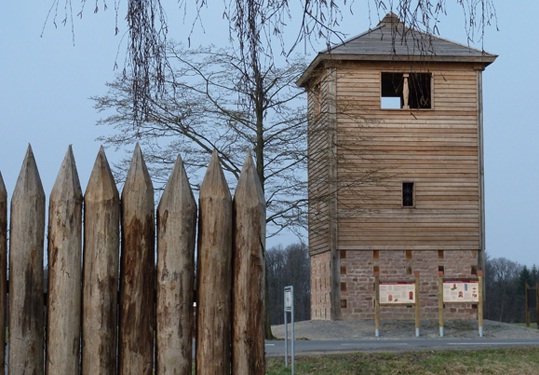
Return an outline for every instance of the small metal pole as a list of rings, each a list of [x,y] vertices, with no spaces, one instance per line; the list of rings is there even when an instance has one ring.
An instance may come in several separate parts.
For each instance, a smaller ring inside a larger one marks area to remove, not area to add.
[[[529,286],[527,282],[525,282],[525,317],[526,327],[530,328],[530,317],[529,298],[528,294],[529,292]]]
[[[288,328],[287,315],[289,311],[291,314],[291,326],[292,324],[291,333],[291,345],[290,343],[291,351],[291,374],[294,375],[295,371],[294,344],[295,337],[294,326],[294,307],[293,298],[294,300],[293,291],[293,286],[288,286],[284,288],[284,306],[285,328],[285,367],[288,367]]]
[[[285,333],[285,367],[288,368],[288,331],[287,312],[285,307],[284,311],[284,315]]]

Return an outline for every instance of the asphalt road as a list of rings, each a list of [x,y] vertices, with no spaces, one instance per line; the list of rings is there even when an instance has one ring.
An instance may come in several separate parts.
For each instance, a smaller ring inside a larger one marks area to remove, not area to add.
[[[421,339],[397,340],[353,340],[333,341],[329,340],[319,341],[302,340],[294,341],[294,349],[295,355],[301,355],[331,353],[356,352],[402,352],[432,350],[447,350],[478,349],[508,347],[527,347],[534,346],[539,348],[539,339],[472,339],[446,339],[442,338],[428,339]],[[266,354],[269,357],[285,356],[285,340],[274,340],[265,342]],[[289,340],[289,354],[291,349]]]

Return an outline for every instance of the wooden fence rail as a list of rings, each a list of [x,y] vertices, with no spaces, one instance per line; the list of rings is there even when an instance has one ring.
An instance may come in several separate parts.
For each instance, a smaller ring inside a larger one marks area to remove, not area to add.
[[[0,173],[0,342],[4,338],[6,297],[9,292],[9,313],[8,370],[10,374],[192,374],[194,357],[196,374],[264,374],[264,363],[265,206],[262,190],[250,154],[246,159],[233,200],[215,152],[212,157],[199,194],[197,262],[195,267],[195,248],[197,231],[197,205],[181,160],[177,160],[155,212],[153,186],[140,148],[137,144],[120,198],[103,148],[99,152],[83,197],[72,149],[68,150],[49,198],[48,225],[48,299],[44,301],[44,274],[45,196],[31,147],[27,151],[11,201],[9,232],[7,211],[8,195]],[[9,233],[9,291],[6,285],[6,258]],[[5,371],[4,345],[0,345],[0,375]],[[193,303],[196,302],[196,334],[193,328]],[[191,352],[195,341],[196,353]]]

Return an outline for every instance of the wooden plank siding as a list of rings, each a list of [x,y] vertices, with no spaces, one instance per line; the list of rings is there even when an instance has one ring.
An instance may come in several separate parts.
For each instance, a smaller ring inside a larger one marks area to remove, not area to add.
[[[478,73],[471,64],[380,64],[347,62],[340,64],[332,63],[337,72],[337,163],[338,249],[351,250],[451,250],[480,249],[481,233],[480,160],[478,129]],[[327,131],[322,130],[325,118],[321,115],[318,120],[310,123],[309,145],[310,155],[309,175],[311,204],[309,237],[311,254],[329,250],[327,237],[329,222],[326,202],[312,197],[328,194],[328,162],[322,157],[327,147]],[[432,72],[432,108],[419,110],[380,109],[381,72]],[[402,181],[414,182],[415,208],[402,208]],[[376,182],[355,185],[353,181],[360,173],[378,173]],[[309,89],[309,113],[314,114],[315,94]],[[323,93],[326,88],[322,78],[320,88],[323,103],[326,98]]]
[[[308,156],[309,196],[309,250],[312,255],[330,250],[330,226],[329,203],[330,190],[329,177],[329,152],[330,144],[327,124],[329,116],[328,99],[328,84],[327,75],[320,78],[320,80],[313,89],[308,91],[308,105],[309,121],[308,142],[309,158]]]

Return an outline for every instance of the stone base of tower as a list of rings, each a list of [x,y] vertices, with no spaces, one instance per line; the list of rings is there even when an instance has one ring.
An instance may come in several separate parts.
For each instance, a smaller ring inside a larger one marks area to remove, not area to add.
[[[420,320],[438,319],[438,287],[439,271],[443,271],[445,278],[461,278],[476,279],[478,268],[478,251],[470,250],[440,251],[436,250],[392,251],[368,251],[340,250],[340,257],[340,276],[341,312],[343,320],[353,320],[374,319],[374,272],[379,272],[381,282],[391,282],[414,281],[414,273],[419,271]],[[311,255],[311,319],[316,320],[331,320],[331,281],[330,252]],[[446,303],[444,307],[444,319],[477,319],[478,303]],[[380,320],[413,320],[415,312],[413,306],[397,305],[399,306],[382,306],[380,312]]]

